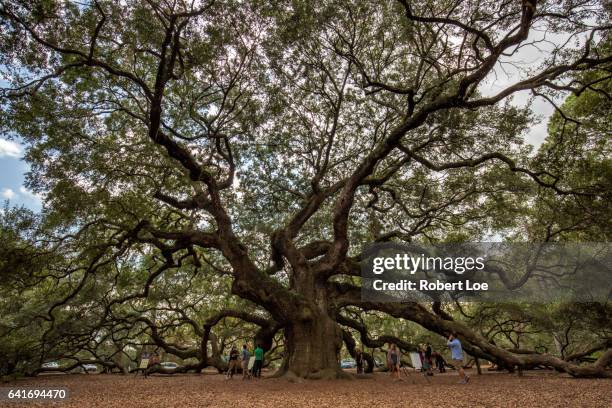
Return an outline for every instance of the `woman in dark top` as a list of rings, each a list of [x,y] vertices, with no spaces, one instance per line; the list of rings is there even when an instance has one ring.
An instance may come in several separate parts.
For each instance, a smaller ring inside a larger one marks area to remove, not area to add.
[[[432,350],[431,346],[428,342],[425,349],[425,363],[424,367],[427,371],[427,375],[432,376],[433,376],[433,367]]]
[[[445,365],[446,363],[443,357],[440,353],[436,352],[434,352],[433,355],[436,365],[440,373],[444,373],[445,371]]]
[[[228,379],[232,379],[233,377],[234,372],[237,370],[238,366],[238,359],[239,353],[236,347],[234,346],[233,346],[230,352],[229,357],[229,367],[226,376]]]
[[[363,367],[364,360],[362,351],[360,349],[356,349],[355,359],[357,368],[357,374],[361,374],[364,372]]]

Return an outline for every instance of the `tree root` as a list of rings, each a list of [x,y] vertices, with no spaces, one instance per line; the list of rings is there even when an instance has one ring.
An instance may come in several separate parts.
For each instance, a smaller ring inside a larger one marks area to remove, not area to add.
[[[355,376],[340,369],[335,369],[325,369],[309,373],[305,375],[299,375],[293,371],[280,369],[269,378],[281,378],[293,383],[301,383],[307,380],[350,380],[355,379]]]

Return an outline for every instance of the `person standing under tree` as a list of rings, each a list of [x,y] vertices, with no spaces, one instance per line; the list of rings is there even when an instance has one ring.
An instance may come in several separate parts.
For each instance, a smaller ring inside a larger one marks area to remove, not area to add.
[[[241,358],[242,378],[243,380],[248,378],[248,367],[250,356],[250,354],[247,348],[248,347],[245,343],[241,352]]]
[[[237,349],[236,346],[232,346],[232,348],[229,355],[229,367],[226,375],[227,379],[232,379],[234,373],[237,369],[238,365],[238,360],[239,354]]]
[[[363,374],[364,371],[363,366],[364,360],[362,351],[358,348],[355,352],[355,359],[357,370],[357,374]]]
[[[145,378],[146,378],[159,367],[160,363],[160,359],[158,354],[155,351],[149,358],[148,364],[146,370],[145,368],[144,374]]]
[[[255,359],[255,360],[253,368],[253,377],[258,378],[262,377],[261,376],[261,372],[263,364],[264,350],[260,347],[262,346],[258,344],[254,351]]]
[[[423,344],[419,344],[417,347],[417,351],[421,365],[420,371],[423,372],[425,371],[425,359],[423,347]]]
[[[463,368],[463,353],[461,343],[455,336],[454,334],[450,334],[448,338],[447,344],[450,349],[451,353],[451,357],[452,365],[457,369],[459,374],[462,379],[460,382],[462,384],[467,384],[470,378],[465,372]]]
[[[425,347],[424,356],[424,361],[425,359],[424,365],[423,365],[426,370],[426,374],[429,376],[433,376],[433,367],[432,350],[431,346],[428,342]]]
[[[435,361],[436,366],[441,374],[445,372],[445,365],[446,363],[443,357],[439,352],[436,351],[432,353]]]
[[[401,380],[399,368],[400,368],[400,354],[399,350],[394,343],[392,343],[387,354],[387,358],[389,366],[391,377],[395,376],[397,380]]]

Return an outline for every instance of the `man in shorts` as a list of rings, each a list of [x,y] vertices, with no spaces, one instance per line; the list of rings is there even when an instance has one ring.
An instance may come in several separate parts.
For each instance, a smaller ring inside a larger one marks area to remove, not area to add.
[[[470,378],[465,372],[463,368],[463,353],[461,343],[455,336],[454,334],[450,334],[447,344],[450,349],[451,353],[451,362],[453,366],[457,369],[459,374],[462,379],[459,384],[467,384]]]
[[[245,343],[241,352],[241,356],[242,380],[250,378],[248,370],[248,366],[250,358],[250,354]]]

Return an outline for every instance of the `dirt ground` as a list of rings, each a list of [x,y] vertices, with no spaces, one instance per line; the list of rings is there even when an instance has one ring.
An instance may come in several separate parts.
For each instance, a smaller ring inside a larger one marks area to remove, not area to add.
[[[314,407],[318,408],[363,407],[369,408],[388,407],[612,407],[612,380],[573,379],[562,375],[535,371],[526,373],[523,377],[500,373],[488,373],[481,376],[471,373],[471,382],[466,385],[458,384],[458,377],[456,373],[436,374],[429,383],[422,375],[414,373],[400,381],[393,381],[385,373],[377,373],[366,379],[290,382],[284,379],[266,379],[242,381],[239,377],[228,381],[218,374],[154,375],[145,380],[142,376],[100,375],[93,374],[47,375],[32,379],[23,379],[0,387],[68,387],[69,397],[66,402],[58,403],[49,402],[20,404],[12,402],[0,401],[0,406],[10,408],[39,406],[84,407],[119,407],[123,408],[142,407],[228,407],[239,408],[262,407]]]

